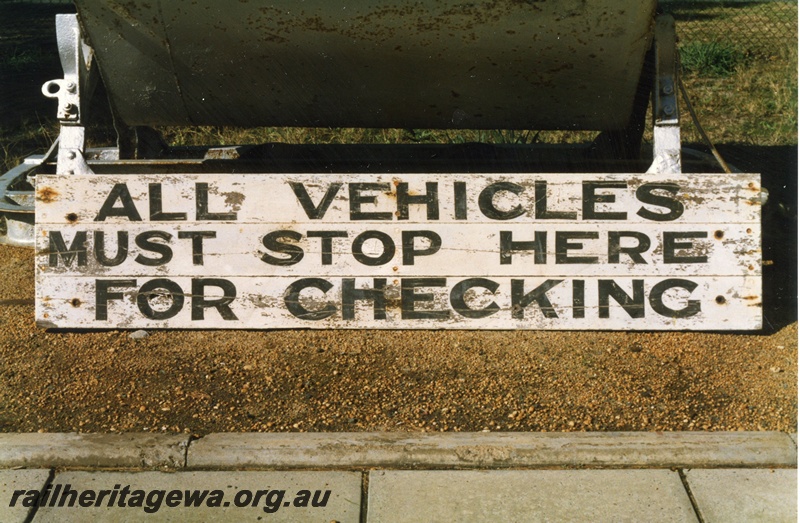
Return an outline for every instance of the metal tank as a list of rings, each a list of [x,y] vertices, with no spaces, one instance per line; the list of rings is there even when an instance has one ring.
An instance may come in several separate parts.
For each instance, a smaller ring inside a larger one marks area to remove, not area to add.
[[[652,43],[656,0],[500,0],[465,2],[461,0],[351,0],[339,2],[303,0],[262,1],[174,0],[76,0],[81,28],[93,48],[112,106],[127,125],[309,126],[502,129],[622,129],[629,119],[646,52]]]
[[[59,139],[44,156],[33,156],[0,177],[0,243],[33,245],[34,181],[36,174],[155,174],[206,172],[399,172],[642,172],[681,173],[674,20],[656,13],[658,0],[489,0],[470,2],[451,0],[398,0],[325,2],[314,0],[75,0],[77,15],[56,15],[55,25],[64,77],[44,83],[42,94],[58,101]],[[314,145],[263,144],[253,147],[180,148],[166,145],[153,127],[162,125],[568,130],[602,131],[591,144],[555,146],[502,144]],[[86,130],[92,123],[88,110],[98,76],[102,78],[118,135],[116,147],[86,148]],[[653,119],[652,162],[639,154],[649,102]]]

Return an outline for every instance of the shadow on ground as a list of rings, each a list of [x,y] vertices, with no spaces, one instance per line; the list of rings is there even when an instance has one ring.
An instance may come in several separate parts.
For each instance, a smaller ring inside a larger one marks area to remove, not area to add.
[[[725,144],[718,146],[720,153],[727,161],[741,171],[761,174],[762,186],[769,191],[769,199],[762,211],[762,237],[763,257],[764,333],[770,334],[798,320],[797,300],[798,288],[797,210],[798,202],[798,146],[768,146]]]

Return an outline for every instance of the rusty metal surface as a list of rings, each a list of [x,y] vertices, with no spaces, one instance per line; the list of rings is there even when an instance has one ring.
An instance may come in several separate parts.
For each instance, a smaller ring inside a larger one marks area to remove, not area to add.
[[[83,28],[95,50],[104,81],[116,110],[128,125],[184,124],[459,128],[620,129],[628,119],[645,54],[652,40],[655,0],[498,0],[476,3],[442,0],[421,3],[404,0],[383,1],[313,2],[242,0],[233,3],[204,0],[183,1],[76,0]]]

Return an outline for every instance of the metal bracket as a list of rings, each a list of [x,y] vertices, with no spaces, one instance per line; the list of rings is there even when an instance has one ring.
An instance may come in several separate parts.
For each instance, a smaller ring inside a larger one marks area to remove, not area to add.
[[[76,14],[56,15],[56,33],[60,59],[65,78],[46,82],[42,87],[42,92],[46,97],[58,99],[57,116],[61,124],[57,168],[57,174],[90,174],[91,170],[84,159],[85,141],[84,127],[87,120],[87,108],[97,82],[97,71],[94,61],[94,50],[83,41]]]
[[[668,15],[661,15],[656,18],[654,45],[655,55],[655,84],[653,90],[653,103],[654,139],[653,162],[647,172],[652,173],[677,174],[681,172],[681,157],[680,124],[677,91],[678,66],[677,57],[675,25],[674,19]]]

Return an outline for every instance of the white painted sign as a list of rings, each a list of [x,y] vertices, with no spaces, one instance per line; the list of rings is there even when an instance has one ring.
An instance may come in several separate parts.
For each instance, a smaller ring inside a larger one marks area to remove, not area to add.
[[[275,328],[743,330],[760,329],[762,315],[759,175],[487,174],[326,175],[322,174],[197,175],[37,176],[37,221],[37,321],[44,326],[64,328]]]

